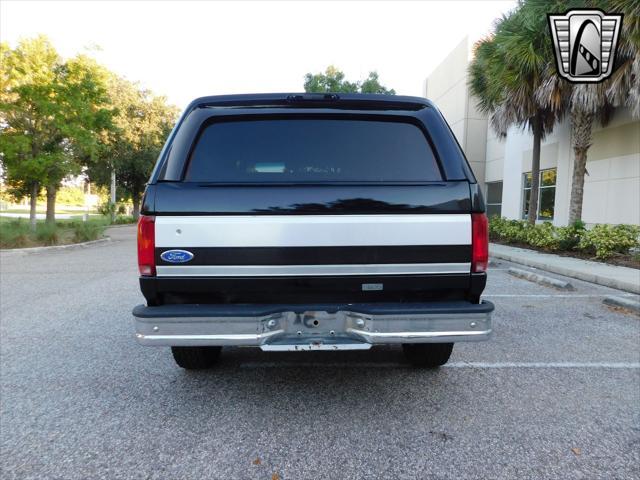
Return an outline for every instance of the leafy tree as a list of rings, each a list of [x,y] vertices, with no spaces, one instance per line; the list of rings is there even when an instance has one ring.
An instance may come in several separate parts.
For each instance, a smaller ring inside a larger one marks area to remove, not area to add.
[[[46,37],[40,36],[33,39],[22,40],[13,51],[5,43],[0,49],[2,60],[0,75],[2,79],[0,98],[0,147],[6,182],[14,195],[18,197],[29,195],[31,200],[30,216],[31,226],[35,229],[35,213],[37,196],[41,188],[45,186],[47,193],[47,222],[54,223],[56,193],[62,179],[70,175],[80,173],[83,162],[95,155],[99,147],[99,134],[111,125],[104,81],[106,71],[89,58],[81,55],[64,63]]]
[[[63,154],[58,161],[47,166],[46,176],[47,204],[47,222],[53,222],[55,217],[56,192],[65,177],[79,174],[91,159],[96,158],[104,147],[101,142],[109,130],[113,128],[111,106],[107,91],[108,71],[87,56],[80,55],[63,64],[59,69],[59,78],[56,91],[61,125],[61,137],[60,144],[63,148]]]
[[[57,195],[56,197],[57,201],[67,205],[81,206],[85,205],[85,199],[84,190],[82,187],[68,186],[63,186],[57,191]]]
[[[324,73],[313,74],[309,73],[305,74],[304,90],[308,93],[371,93],[395,95],[395,90],[387,88],[380,84],[378,73],[374,71],[369,73],[369,75],[363,82],[350,82],[345,79],[345,74],[334,66],[328,66]]]
[[[53,100],[55,93],[56,71],[60,63],[60,59],[56,51],[46,38],[41,36],[34,39],[22,41],[13,51],[5,42],[0,47],[0,77],[2,81],[0,88],[0,150],[2,158],[3,172],[8,189],[14,197],[19,198],[29,195],[30,199],[30,224],[35,231],[36,222],[36,206],[37,198],[46,176],[46,166],[51,164],[61,157],[61,150],[54,140],[60,130],[57,108]]]
[[[360,85],[360,92],[365,93],[384,94],[395,95],[396,93],[394,89],[388,89],[379,83],[379,76],[377,72],[374,71],[369,73],[369,75]]]
[[[177,109],[167,104],[164,97],[155,96],[147,90],[140,89],[136,84],[112,75],[109,81],[109,94],[114,110],[114,129],[105,140],[105,146],[96,160],[91,163],[87,172],[92,181],[104,186],[109,185],[111,170],[115,171],[118,186],[121,190],[120,196],[132,200],[134,217],[138,217],[141,197],[158,155],[177,117]]]
[[[141,197],[157,158],[177,118],[178,110],[174,107],[167,105],[165,98],[153,96],[148,90],[139,91],[139,106],[134,117],[128,117],[132,120],[137,121],[133,129],[133,138],[125,149],[126,154],[116,160],[116,177],[125,190],[133,204],[133,214],[136,219],[139,214]]]

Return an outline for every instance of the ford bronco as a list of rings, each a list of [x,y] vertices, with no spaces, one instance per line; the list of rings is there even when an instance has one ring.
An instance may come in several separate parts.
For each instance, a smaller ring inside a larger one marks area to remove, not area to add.
[[[138,258],[141,289],[147,303],[133,308],[137,341],[143,345],[170,346],[177,365],[191,370],[213,366],[223,346],[256,346],[265,351],[366,349],[378,344],[400,344],[410,363],[434,368],[448,362],[454,342],[487,340],[490,336],[492,304],[480,298],[486,283],[488,255],[487,219],[480,188],[452,132],[436,107],[425,98],[355,94],[265,94],[202,97],[192,102],[180,118],[164,146],[145,191],[138,226]]]

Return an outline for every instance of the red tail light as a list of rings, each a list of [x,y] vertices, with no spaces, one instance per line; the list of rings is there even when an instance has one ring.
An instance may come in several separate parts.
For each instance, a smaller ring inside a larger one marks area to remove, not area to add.
[[[471,272],[484,272],[487,270],[488,262],[488,221],[487,216],[483,213],[472,213],[472,255]]]
[[[145,276],[152,276],[156,275],[155,256],[155,216],[150,216],[140,215],[138,222],[138,235],[137,239],[138,253],[138,263],[140,275]]]

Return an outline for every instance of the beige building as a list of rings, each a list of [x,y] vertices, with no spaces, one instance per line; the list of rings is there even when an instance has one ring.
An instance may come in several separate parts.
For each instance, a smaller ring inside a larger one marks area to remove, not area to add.
[[[428,77],[425,83],[425,96],[435,102],[449,123],[465,153],[484,191],[489,213],[511,218],[525,218],[530,184],[532,137],[528,131],[516,128],[510,129],[506,139],[498,139],[488,124],[486,116],[477,110],[476,101],[470,93],[467,82],[467,68],[473,54],[473,40],[465,38]],[[588,153],[583,209],[583,220],[587,223],[640,224],[640,121],[632,118],[627,109],[617,109],[607,127],[596,125],[593,132],[593,143]],[[560,124],[543,141],[541,151],[541,175],[538,218],[559,225],[567,225],[574,155],[571,146],[571,128],[568,120]]]

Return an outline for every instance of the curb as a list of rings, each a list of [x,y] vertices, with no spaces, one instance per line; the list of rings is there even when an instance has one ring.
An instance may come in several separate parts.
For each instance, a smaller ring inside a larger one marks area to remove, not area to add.
[[[134,227],[138,226],[137,225],[136,223],[129,223],[127,224],[117,224],[106,226],[105,229],[108,230],[114,228]]]
[[[82,248],[112,241],[110,237],[106,237],[99,239],[86,242],[69,244],[40,247],[36,247],[15,249],[0,249],[0,253],[4,256],[11,255],[24,255],[43,252],[78,248]]]
[[[617,279],[579,271],[570,268],[566,268],[539,261],[523,259],[517,255],[505,253],[490,252],[490,256],[522,265],[569,277],[604,286],[637,294],[640,294],[640,284],[625,281]]]
[[[608,296],[604,298],[602,303],[606,304],[606,305],[618,307],[630,310],[636,313],[636,314],[640,314],[640,302],[632,299],[614,296]]]
[[[508,269],[508,273],[519,278],[521,278],[543,285],[563,290],[572,291],[576,289],[569,283],[561,280],[520,269],[512,267]]]

